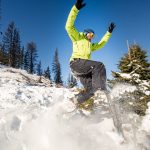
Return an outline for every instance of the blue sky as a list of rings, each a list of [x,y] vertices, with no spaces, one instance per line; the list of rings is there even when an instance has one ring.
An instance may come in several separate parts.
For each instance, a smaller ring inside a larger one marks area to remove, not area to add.
[[[98,42],[102,37],[107,30],[108,26],[111,21],[115,22],[117,26],[111,38],[104,48],[99,51],[94,52],[92,55],[92,59],[98,61],[102,61],[105,65],[107,70],[107,74],[108,78],[111,78],[111,70],[116,71],[118,62],[123,55],[127,52],[127,39],[130,44],[135,43],[140,44],[142,48],[148,50],[149,60],[150,60],[150,0],[86,0],[87,6],[80,11],[75,24],[76,28],[80,31],[82,31],[86,28],[91,28],[96,32],[95,38],[92,42]],[[58,48],[59,52],[60,64],[61,62],[63,80],[67,79],[69,72],[69,61],[72,51],[72,44],[65,30],[65,26],[66,20],[71,9],[75,2],[75,0],[2,0],[2,30],[6,30],[6,28],[11,21],[14,21],[16,25],[20,30],[21,38],[22,45],[26,45],[26,43],[32,41],[36,42],[38,51],[39,57],[38,59],[42,61],[43,68],[46,68],[49,64],[51,68],[55,49]]]

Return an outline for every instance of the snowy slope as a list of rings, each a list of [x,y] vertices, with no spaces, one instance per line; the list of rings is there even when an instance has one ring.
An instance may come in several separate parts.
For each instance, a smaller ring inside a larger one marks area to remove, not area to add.
[[[124,132],[126,136],[126,143],[120,145],[120,138],[116,132],[114,127],[113,122],[109,114],[106,115],[106,112],[87,117],[84,117],[80,114],[78,112],[73,116],[67,113],[74,109],[74,105],[70,102],[68,97],[70,97],[73,95],[73,91],[63,88],[50,87],[50,82],[42,77],[42,83],[38,83],[39,77],[35,75],[30,75],[25,71],[11,68],[3,66],[0,66],[0,150],[97,150],[101,149],[102,150],[126,150],[124,149],[133,150],[139,150],[145,147],[150,150],[149,140],[148,142],[150,130],[150,128],[147,127],[150,126],[150,104],[149,106],[149,110],[147,110],[147,115],[142,119],[135,115],[130,116],[136,121],[140,121],[139,125],[135,124],[129,124],[124,125]],[[119,96],[118,92],[120,93],[126,90],[134,90],[134,87],[129,86],[125,85],[120,85],[112,90],[112,97]],[[134,126],[136,127],[135,131],[136,133],[136,137],[133,131]]]

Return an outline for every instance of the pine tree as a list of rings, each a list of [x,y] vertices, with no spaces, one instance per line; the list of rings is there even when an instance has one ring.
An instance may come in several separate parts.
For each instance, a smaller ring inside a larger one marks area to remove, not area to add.
[[[4,48],[4,45],[1,45],[0,50],[0,62],[5,65],[8,65],[8,56]]]
[[[17,63],[18,59],[18,57],[20,49],[20,35],[18,30],[15,26],[15,23],[13,22],[9,24],[7,29],[3,37],[3,42],[5,54],[7,54],[8,60],[7,64],[12,67],[18,67]]]
[[[56,85],[63,85],[63,83],[61,75],[61,67],[59,61],[58,55],[58,51],[56,48],[54,58],[52,66],[52,70],[54,75],[54,81]]]
[[[3,63],[3,55],[2,46],[0,46],[0,63]]]
[[[42,69],[41,65],[41,61],[39,61],[39,63],[37,65],[37,75],[40,76],[41,76],[43,72]]]
[[[20,37],[19,31],[15,30],[14,38],[15,48],[14,47],[15,51],[14,56],[13,55],[14,61],[13,59],[14,65],[14,67],[17,68],[21,68],[21,58],[22,60],[21,56],[22,48],[21,50]]]
[[[147,108],[147,104],[150,100],[150,95],[146,94],[146,90],[147,92],[149,91],[150,93],[150,64],[148,61],[148,59],[147,52],[140,47],[139,45],[131,45],[129,48],[129,53],[124,55],[119,62],[118,66],[118,70],[119,68],[120,72],[112,72],[115,79],[112,81],[110,82],[116,83],[116,81],[125,81],[125,82],[133,84],[137,86],[137,90],[132,93],[132,92],[127,94],[129,94],[129,97],[123,98],[121,106],[126,106],[127,108],[131,107],[137,114],[142,115],[144,115]],[[130,104],[131,101],[133,103],[132,107]]]
[[[49,66],[48,66],[46,70],[44,72],[44,77],[50,80],[51,80],[51,74]]]
[[[24,67],[24,59],[25,55],[24,48],[23,46],[20,53],[19,62],[20,60],[20,68],[23,69]]]
[[[28,73],[29,71],[29,53],[26,49],[24,56],[24,68]]]
[[[14,22],[13,22],[9,24],[7,29],[5,33],[4,32],[3,41],[2,39],[4,46],[4,50],[8,55],[9,60],[8,60],[7,64],[10,66],[12,66],[12,61],[13,47],[14,43],[13,45],[14,34],[15,26]]]
[[[77,81],[73,76],[72,74],[69,74],[68,81],[68,86],[69,88],[73,88],[73,87],[77,86]]]
[[[139,75],[139,79],[142,80],[150,80],[150,63],[148,61],[147,51],[143,50],[139,45],[131,45],[129,49],[129,53],[124,55],[119,62],[118,67],[122,74],[123,73],[127,73],[131,75],[135,74]],[[124,78],[121,77],[118,73],[114,72],[113,71],[113,75],[117,80],[126,81],[128,82],[128,79]],[[135,81],[132,81],[130,82],[135,83]]]
[[[26,61],[26,67],[28,71],[28,72],[32,74],[36,72],[35,69],[37,58],[37,51],[36,44],[33,42],[31,42],[27,44],[27,49],[25,57],[27,57],[25,59],[29,62],[27,63]]]
[[[39,83],[42,83],[42,77],[41,77],[43,73],[43,71],[41,65],[41,61],[39,61],[39,63],[37,65],[37,75],[40,76],[39,81]]]
[[[3,63],[3,53],[2,44],[0,42],[0,63],[4,64]]]

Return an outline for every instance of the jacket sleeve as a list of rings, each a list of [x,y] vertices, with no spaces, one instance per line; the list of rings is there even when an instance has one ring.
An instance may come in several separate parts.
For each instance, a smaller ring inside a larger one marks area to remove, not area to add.
[[[76,7],[75,5],[74,5],[71,10],[68,17],[65,28],[69,36],[72,41],[73,42],[79,40],[81,35],[80,34],[74,26],[74,23],[76,19],[77,15],[79,11]]]
[[[103,47],[108,41],[111,36],[111,33],[109,33],[108,30],[100,41],[99,43],[93,43],[91,47],[91,50],[94,51],[99,49]]]

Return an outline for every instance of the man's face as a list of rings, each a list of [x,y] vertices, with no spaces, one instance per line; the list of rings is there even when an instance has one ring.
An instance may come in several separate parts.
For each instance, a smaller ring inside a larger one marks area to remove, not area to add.
[[[91,41],[94,37],[94,33],[93,32],[89,32],[89,34],[88,32],[86,36],[89,41]]]

